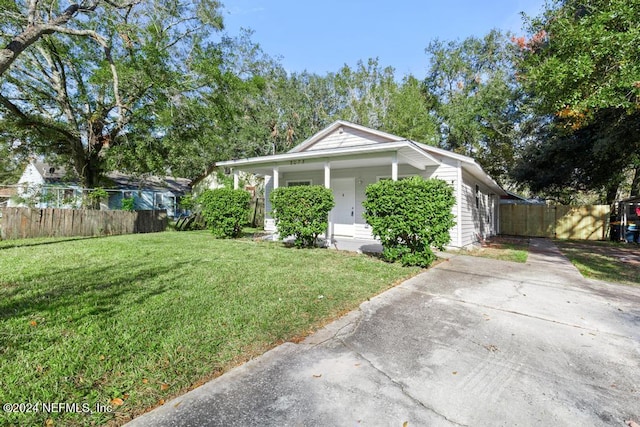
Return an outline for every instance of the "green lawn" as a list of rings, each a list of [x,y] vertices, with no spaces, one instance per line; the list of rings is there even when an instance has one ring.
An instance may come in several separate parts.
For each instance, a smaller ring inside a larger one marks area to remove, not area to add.
[[[0,412],[0,425],[84,425],[119,424],[287,340],[296,340],[420,270],[386,263],[372,257],[321,249],[301,250],[285,248],[280,244],[250,240],[215,240],[206,232],[168,232],[164,233],[83,239],[0,242],[0,403],[43,403],[60,402],[94,410],[97,405],[112,405],[113,412],[61,413],[59,408],[51,413],[9,414]]]
[[[585,241],[555,240],[556,244],[561,251],[581,273],[584,277],[635,286],[640,286],[640,253],[638,245],[606,241]]]

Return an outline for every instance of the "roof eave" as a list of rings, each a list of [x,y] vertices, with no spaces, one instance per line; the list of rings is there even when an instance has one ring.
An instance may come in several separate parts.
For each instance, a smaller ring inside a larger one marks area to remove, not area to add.
[[[372,144],[363,146],[312,151],[292,152],[281,154],[266,156],[217,162],[215,166],[223,167],[245,166],[276,163],[286,161],[308,159],[334,157],[363,153],[386,152],[408,147],[420,152],[436,164],[440,163],[437,159],[418,147],[413,141],[404,140],[382,144]]]

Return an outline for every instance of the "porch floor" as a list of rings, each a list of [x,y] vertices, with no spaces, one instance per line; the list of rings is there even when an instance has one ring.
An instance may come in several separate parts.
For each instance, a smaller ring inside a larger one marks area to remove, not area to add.
[[[373,253],[377,254],[382,253],[383,247],[379,241],[370,239],[357,239],[343,236],[333,237],[331,244],[327,246],[331,249],[362,253]],[[273,234],[265,236],[261,238],[268,240],[275,240]],[[292,242],[293,238],[289,238],[284,240],[287,242]],[[325,243],[324,239],[319,239],[321,240],[320,244]]]
[[[329,247],[334,249],[362,253],[382,253],[383,248],[380,242],[376,240],[360,239],[339,236],[333,238],[332,243]]]

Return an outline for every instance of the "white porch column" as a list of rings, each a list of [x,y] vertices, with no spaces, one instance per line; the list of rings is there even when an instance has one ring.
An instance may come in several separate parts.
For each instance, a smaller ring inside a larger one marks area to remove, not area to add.
[[[330,173],[331,171],[330,164],[327,160],[324,165],[324,184],[325,188],[330,188]]]
[[[277,189],[279,186],[279,167],[277,166],[276,165],[273,169],[273,189]]]
[[[330,162],[325,161],[324,166],[324,184],[325,188],[330,189],[331,171]],[[332,228],[331,213],[329,213],[328,222],[328,226],[326,232],[325,240],[326,242],[326,246],[329,247],[331,243],[332,233]]]
[[[397,152],[393,152],[392,155],[392,180],[397,182],[398,178],[398,165]]]
[[[462,169],[461,162],[459,159],[457,162],[457,173],[455,197],[456,197],[456,214],[457,240],[457,247],[462,247],[463,243],[462,236],[463,227],[462,212],[462,191],[463,187],[462,176]]]
[[[279,167],[274,165],[273,170],[273,190],[279,188]],[[279,236],[277,229],[276,228],[276,232],[273,235],[273,241],[277,241]]]
[[[239,187],[239,171],[235,169],[233,171],[233,186],[234,190],[237,190]]]

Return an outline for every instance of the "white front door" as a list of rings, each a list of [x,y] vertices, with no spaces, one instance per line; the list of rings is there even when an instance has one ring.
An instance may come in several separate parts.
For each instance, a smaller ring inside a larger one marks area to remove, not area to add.
[[[355,230],[354,224],[355,222],[355,178],[331,179],[331,187],[334,196],[335,206],[331,212],[331,219],[333,226],[333,235],[346,236],[353,237]]]

